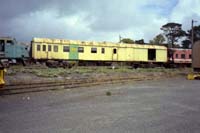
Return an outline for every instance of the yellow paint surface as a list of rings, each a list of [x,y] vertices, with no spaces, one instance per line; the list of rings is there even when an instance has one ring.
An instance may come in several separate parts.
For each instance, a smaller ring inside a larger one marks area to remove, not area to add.
[[[33,46],[32,53],[34,58],[37,59],[63,59],[68,60],[69,58],[69,52],[63,52],[63,46],[68,46],[71,44],[76,44],[80,46],[78,47],[84,47],[84,53],[79,53],[78,56],[79,60],[106,61],[142,61],[147,62],[148,60],[148,49],[156,49],[156,62],[166,62],[167,60],[167,48],[163,46],[150,45],[132,44],[113,43],[105,42],[95,42],[79,41],[67,40],[59,39],[33,38],[32,45]],[[42,45],[46,45],[46,50],[47,51],[42,51],[42,47],[41,45],[41,50],[39,51],[36,50],[36,46],[37,44]],[[58,52],[53,52],[53,48],[54,44],[58,46]],[[91,48],[97,48],[97,53],[91,53]],[[52,51],[50,52],[48,51],[48,47],[47,45],[52,45]],[[105,53],[101,53],[103,47],[105,49]],[[115,48],[117,52],[115,55],[113,52]]]
[[[0,69],[0,87],[2,87],[5,83],[4,78],[4,74],[6,70],[4,69]]]

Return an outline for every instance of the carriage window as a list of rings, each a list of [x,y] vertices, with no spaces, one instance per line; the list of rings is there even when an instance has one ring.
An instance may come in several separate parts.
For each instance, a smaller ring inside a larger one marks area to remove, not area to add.
[[[84,48],[82,47],[78,47],[78,51],[79,53],[83,53],[84,52]]]
[[[58,52],[58,46],[54,46],[54,52]]]
[[[45,50],[46,52],[46,45],[44,45],[42,47],[44,52]]]
[[[5,41],[4,40],[0,40],[0,51],[4,51],[5,47],[4,49],[5,45]]]
[[[40,51],[41,49],[40,45],[37,45],[37,51]]]
[[[70,51],[69,46],[63,46],[63,52],[69,52]]]
[[[192,55],[190,53],[189,56],[190,60],[192,57]]]
[[[116,54],[117,53],[117,49],[113,49],[113,54]]]
[[[51,51],[51,45],[48,45],[48,51]]]
[[[181,54],[181,58],[184,59],[185,58],[185,54]]]
[[[4,40],[0,40],[0,45],[4,45],[5,43],[5,41]]]
[[[12,40],[7,40],[7,45],[11,45],[12,44],[13,45],[14,44]]]
[[[176,58],[178,58],[178,54],[176,54]]]
[[[97,53],[97,48],[91,48],[91,53]]]
[[[106,53],[105,52],[105,48],[102,48],[101,51],[102,54]]]

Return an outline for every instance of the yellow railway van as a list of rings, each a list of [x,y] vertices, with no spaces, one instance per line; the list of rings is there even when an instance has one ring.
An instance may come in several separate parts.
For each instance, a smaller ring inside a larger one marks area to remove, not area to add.
[[[143,62],[150,63],[148,62],[155,63],[163,63],[167,62],[167,48],[163,46],[151,45],[145,44],[147,45],[139,44],[129,44],[119,43],[99,42],[79,41],[69,40],[59,39],[37,38],[33,38],[32,43],[32,57],[36,60],[46,60],[79,61],[91,61],[96,62],[94,61],[103,62]]]

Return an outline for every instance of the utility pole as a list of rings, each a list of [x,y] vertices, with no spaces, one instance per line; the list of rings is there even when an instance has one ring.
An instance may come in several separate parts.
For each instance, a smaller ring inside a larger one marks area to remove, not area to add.
[[[194,33],[193,28],[194,20],[192,19],[191,27],[192,31],[191,44],[193,48],[194,38]]]
[[[198,21],[194,21],[192,18],[191,26],[192,34],[191,38],[191,42],[192,54],[192,61],[193,59],[193,52],[194,38],[194,31],[193,26],[194,28],[194,22],[196,22]],[[193,65],[193,60],[192,62],[192,67]]]
[[[121,35],[119,35],[119,41],[121,44],[122,39]]]
[[[198,21],[194,21],[192,18],[191,27],[192,31],[191,44],[193,48],[194,40],[194,31],[193,26],[194,28],[194,22],[196,22]]]

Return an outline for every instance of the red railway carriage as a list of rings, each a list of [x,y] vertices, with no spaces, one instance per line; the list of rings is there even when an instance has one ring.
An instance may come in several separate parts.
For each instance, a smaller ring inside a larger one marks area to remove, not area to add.
[[[170,56],[169,57],[169,61],[170,61],[178,65],[189,66],[191,66],[192,60],[192,50],[190,49],[184,49],[176,48],[175,48],[168,49],[172,52],[170,53],[174,53]]]

